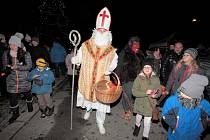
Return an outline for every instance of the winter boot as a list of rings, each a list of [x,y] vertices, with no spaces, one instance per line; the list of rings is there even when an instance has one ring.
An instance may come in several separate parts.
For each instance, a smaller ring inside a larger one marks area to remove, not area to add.
[[[135,127],[135,128],[133,132],[133,135],[137,137],[139,133],[140,129],[140,125],[139,128],[136,124]]]
[[[149,140],[149,138],[143,136],[142,139],[143,140]]]
[[[46,117],[47,108],[43,109],[40,108],[39,110],[41,111],[41,116],[39,117],[44,118]]]
[[[51,108],[47,107],[48,109],[48,111],[46,115],[49,116],[51,116],[54,112],[54,106]]]
[[[33,102],[27,102],[27,104],[28,112],[32,112],[33,110]]]
[[[9,124],[13,123],[19,116],[20,115],[19,112],[19,107],[16,108],[12,111],[13,115],[12,116],[9,120],[9,122],[8,120]]]

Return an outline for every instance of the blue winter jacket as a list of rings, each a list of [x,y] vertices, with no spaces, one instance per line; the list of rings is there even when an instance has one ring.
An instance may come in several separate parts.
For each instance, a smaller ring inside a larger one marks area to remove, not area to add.
[[[55,80],[53,72],[47,67],[48,68],[46,68],[42,71],[39,70],[41,69],[35,68],[29,73],[29,80],[32,81],[33,81],[32,84],[32,93],[39,94],[51,94],[52,92],[52,84],[54,81]],[[41,81],[42,81],[42,85],[37,85],[35,81],[36,80],[32,78],[34,75],[41,75],[37,78],[36,79],[37,79]]]
[[[179,97],[177,93],[175,93],[175,95],[169,97],[166,101],[163,107],[162,111],[162,115],[165,122],[169,125],[168,136],[168,140],[199,140],[201,135],[204,130],[204,125],[207,125],[208,122],[210,117],[210,103],[206,100],[205,99],[201,100],[200,105],[198,106],[194,109],[188,109],[182,105],[179,101]]]
[[[60,43],[56,42],[54,42],[52,47],[50,53],[51,62],[54,63],[58,63],[65,62],[65,59],[67,54],[65,49]]]

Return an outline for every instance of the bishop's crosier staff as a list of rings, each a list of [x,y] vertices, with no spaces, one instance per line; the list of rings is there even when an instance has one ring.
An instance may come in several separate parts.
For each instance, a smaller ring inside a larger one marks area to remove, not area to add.
[[[72,44],[74,47],[74,57],[76,54],[77,48],[80,43],[81,39],[81,37],[80,33],[76,30],[71,30],[69,34],[69,39]],[[72,120],[73,108],[73,104],[74,90],[74,76],[75,68],[75,64],[73,64],[73,72],[72,83],[72,87],[71,102],[71,127],[70,127],[72,131]]]

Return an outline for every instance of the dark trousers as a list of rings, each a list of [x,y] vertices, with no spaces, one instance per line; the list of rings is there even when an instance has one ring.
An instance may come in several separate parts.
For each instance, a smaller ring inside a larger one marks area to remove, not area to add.
[[[122,84],[123,91],[122,96],[122,102],[123,108],[125,112],[131,111],[132,113],[133,109],[134,97],[133,98],[132,91],[133,83],[134,82],[130,81],[129,82]]]
[[[79,76],[78,75],[74,75],[74,88],[77,89],[78,85],[78,78]],[[68,80],[70,85],[70,87],[72,87],[73,77],[73,75],[66,75],[68,76]]]
[[[65,75],[66,73],[66,67],[64,62],[60,62],[58,63],[53,63],[53,68],[55,76],[56,77],[58,77],[56,78],[60,77],[60,75]]]
[[[10,108],[12,109],[18,107],[18,97],[20,93],[10,93],[10,99],[9,97],[10,101]],[[24,95],[26,99],[26,101],[30,102],[31,100],[32,102],[32,96],[31,92],[25,92],[20,94],[24,94]]]

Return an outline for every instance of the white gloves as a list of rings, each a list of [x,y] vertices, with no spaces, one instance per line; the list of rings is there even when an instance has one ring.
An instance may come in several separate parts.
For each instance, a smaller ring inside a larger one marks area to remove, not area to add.
[[[76,65],[80,64],[80,61],[78,57],[76,55],[74,58],[73,56],[71,60],[72,64],[76,64]]]

